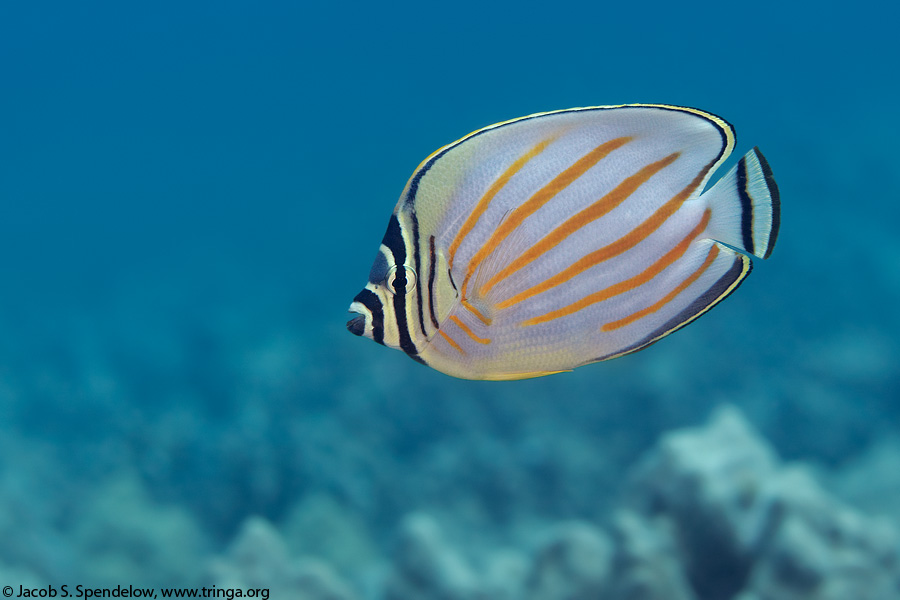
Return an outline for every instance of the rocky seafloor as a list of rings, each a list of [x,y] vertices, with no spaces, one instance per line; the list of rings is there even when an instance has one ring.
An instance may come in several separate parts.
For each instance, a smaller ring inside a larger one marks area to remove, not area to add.
[[[408,514],[399,525],[390,558],[372,563],[367,577],[360,571],[347,581],[326,559],[291,554],[286,536],[263,518],[248,518],[225,554],[212,560],[205,577],[220,587],[270,587],[282,597],[336,600],[363,598],[443,600],[495,599],[566,600],[695,600],[732,598],[736,600],[802,600],[891,599],[900,597],[900,536],[888,519],[866,517],[824,491],[806,467],[782,462],[734,407],[723,407],[702,427],[675,431],[667,435],[631,469],[619,503],[603,524],[576,519],[548,525],[531,543],[473,548],[449,535],[439,517],[425,513]],[[339,535],[346,525],[335,523],[336,532],[321,531],[322,536]],[[338,555],[353,551],[349,548],[334,548]]]
[[[218,550],[184,508],[153,501],[145,485],[132,476],[110,478],[79,510],[77,518],[59,514],[61,530],[48,523],[39,531],[28,518],[45,499],[28,497],[5,470],[1,528],[4,557],[0,580],[38,587],[72,576],[105,585],[133,581],[270,590],[271,597],[304,600],[475,600],[479,599],[578,600],[888,600],[900,598],[900,536],[895,526],[900,476],[885,477],[900,461],[900,444],[884,442],[844,471],[828,471],[782,460],[735,406],[723,404],[704,425],[668,431],[630,467],[604,513],[591,518],[509,522],[503,535],[460,524],[468,521],[445,511],[414,511],[403,516],[388,535],[384,550],[360,514],[325,491],[309,493],[277,524],[262,516],[247,516],[224,549]],[[882,516],[871,516],[824,489],[821,479],[863,505],[874,506]],[[69,545],[86,554],[65,557]]]

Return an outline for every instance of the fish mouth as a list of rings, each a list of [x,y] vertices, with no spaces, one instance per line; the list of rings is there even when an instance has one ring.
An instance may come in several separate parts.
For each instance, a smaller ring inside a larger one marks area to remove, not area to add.
[[[353,334],[357,336],[363,336],[365,329],[366,322],[365,321],[365,316],[361,314],[357,314],[357,316],[349,320],[346,324],[348,331]]]

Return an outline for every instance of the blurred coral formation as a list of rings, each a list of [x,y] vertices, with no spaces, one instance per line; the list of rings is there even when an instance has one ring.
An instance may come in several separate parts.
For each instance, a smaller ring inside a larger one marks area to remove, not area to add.
[[[783,464],[734,407],[719,410],[706,427],[669,433],[631,470],[623,498],[604,526],[584,521],[566,521],[548,526],[540,537],[520,546],[475,547],[449,541],[437,517],[422,513],[406,515],[396,530],[392,556],[373,575],[365,592],[351,593],[327,563],[315,558],[289,558],[284,539],[267,522],[253,517],[246,522],[224,558],[215,559],[211,573],[218,585],[253,587],[267,583],[286,597],[321,600],[345,600],[368,597],[389,600],[470,600],[474,599],[583,600],[700,600],[722,598],[741,600],[801,600],[892,599],[900,593],[900,539],[892,524],[883,519],[866,518],[823,491],[803,465]]]
[[[900,455],[896,444],[886,440],[846,469],[814,471],[809,465],[782,461],[736,407],[724,405],[716,409],[706,425],[669,431],[621,473],[621,487],[583,486],[573,504],[601,494],[594,519],[550,518],[520,507],[550,502],[558,493],[543,463],[538,470],[548,486],[502,481],[508,476],[528,479],[528,472],[517,473],[512,464],[528,465],[536,443],[522,445],[514,457],[474,440],[467,444],[478,458],[442,469],[470,476],[451,498],[438,482],[430,483],[444,500],[404,514],[402,501],[376,502],[390,490],[374,490],[375,481],[348,481],[344,487],[317,481],[275,520],[255,515],[241,521],[224,551],[204,518],[192,517],[189,508],[167,502],[132,473],[124,472],[91,486],[82,501],[53,506],[31,501],[44,477],[66,478],[40,461],[15,479],[8,468],[3,479],[0,578],[32,585],[79,577],[103,586],[127,582],[160,585],[197,585],[271,589],[272,596],[308,600],[598,600],[711,600],[721,598],[740,600],[885,600],[900,598],[900,538],[896,530],[896,503],[900,482],[879,477],[878,465],[897,465]],[[872,504],[882,516],[868,516],[822,488],[822,477],[847,498]],[[318,476],[337,476],[364,455],[350,453]],[[212,496],[236,493],[211,481],[203,484]],[[437,450],[430,471],[437,480],[446,457]],[[402,486],[401,466],[389,470],[395,484]],[[315,446],[324,443],[310,431],[302,439]],[[584,472],[585,481],[602,482],[603,476]],[[381,515],[381,526],[372,527],[372,515]],[[576,444],[562,453],[586,451]],[[498,506],[485,505],[485,498],[497,498]],[[361,484],[368,492],[348,493]],[[484,463],[499,462],[493,471]]]

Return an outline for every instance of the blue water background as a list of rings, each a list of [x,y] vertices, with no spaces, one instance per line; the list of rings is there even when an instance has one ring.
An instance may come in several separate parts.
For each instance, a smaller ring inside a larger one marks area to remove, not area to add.
[[[458,3],[80,2],[3,2],[0,13],[0,501],[11,519],[0,522],[0,563],[19,565],[46,580],[86,572],[104,582],[116,576],[89,568],[91,540],[111,537],[132,511],[177,506],[199,532],[203,556],[219,553],[245,518],[256,513],[281,524],[294,505],[313,494],[325,494],[357,517],[381,553],[401,515],[426,508],[501,533],[516,519],[602,518],[624,470],[665,430],[702,421],[721,402],[737,404],[785,457],[838,466],[897,428],[900,396],[900,182],[894,151],[899,140],[896,11],[871,4],[705,3]],[[775,172],[783,200],[782,231],[774,253],[723,306],[645,352],[564,375],[505,385],[454,380],[345,331],[346,306],[362,286],[396,199],[415,166],[434,149],[493,122],[545,110],[633,101],[696,106],[727,118],[738,130],[737,156],[759,144]],[[118,479],[136,483],[145,500],[112,502],[106,522],[93,506]],[[193,577],[185,570],[145,574],[148,581],[173,584]]]

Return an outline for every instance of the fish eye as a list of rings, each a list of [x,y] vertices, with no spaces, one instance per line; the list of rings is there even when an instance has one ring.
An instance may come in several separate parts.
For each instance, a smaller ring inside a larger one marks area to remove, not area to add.
[[[407,294],[414,289],[417,280],[415,271],[410,267],[406,265],[401,265],[405,272],[406,280],[405,289],[397,289],[396,274],[398,268],[397,266],[391,267],[385,280],[386,287],[392,294]]]

